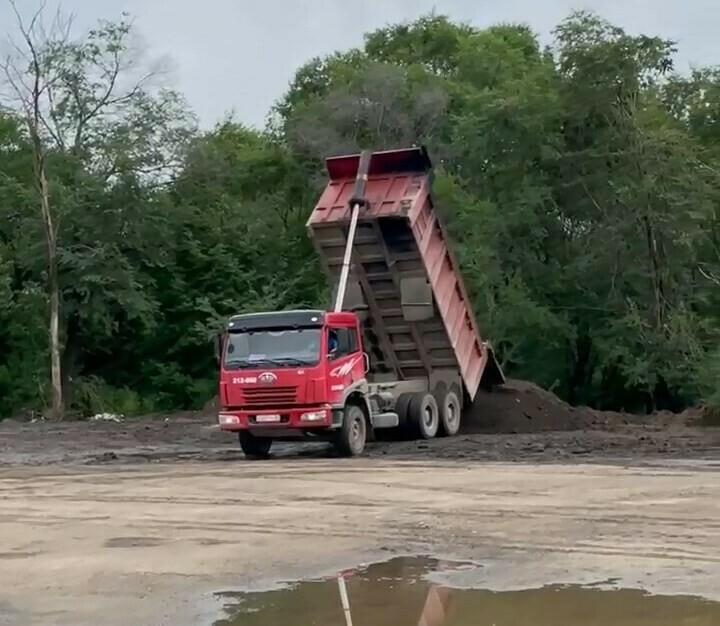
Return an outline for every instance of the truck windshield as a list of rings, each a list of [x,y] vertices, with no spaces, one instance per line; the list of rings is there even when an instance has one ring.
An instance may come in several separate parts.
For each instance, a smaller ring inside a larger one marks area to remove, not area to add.
[[[225,351],[224,363],[227,368],[242,368],[275,366],[280,367],[287,367],[318,364],[320,356],[321,330],[314,328],[307,329],[261,330],[229,334]]]

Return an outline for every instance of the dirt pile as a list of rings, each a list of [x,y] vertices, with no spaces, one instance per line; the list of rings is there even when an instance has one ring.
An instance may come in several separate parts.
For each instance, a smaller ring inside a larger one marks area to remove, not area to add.
[[[706,426],[716,426],[720,427],[720,406],[715,406],[713,407],[704,407],[701,411],[698,420],[701,423]]]
[[[638,415],[612,411],[600,411],[585,407],[573,407],[553,394],[528,381],[509,379],[505,385],[495,388],[491,392],[479,391],[473,404],[464,412],[462,433],[494,433],[501,434],[534,433],[555,431],[559,432],[579,430],[610,430],[625,426],[638,426],[655,430],[670,430],[690,427],[720,425],[720,416],[716,417],[717,423],[710,417],[708,411],[698,407],[689,408],[678,414],[663,410],[649,415]]]
[[[609,417],[586,407],[572,407],[553,394],[530,382],[510,379],[505,386],[496,388],[490,392],[479,391],[473,404],[464,414],[462,431],[466,433],[528,433],[550,431],[566,431],[595,428],[607,424]],[[613,421],[622,420],[621,414],[615,414]]]

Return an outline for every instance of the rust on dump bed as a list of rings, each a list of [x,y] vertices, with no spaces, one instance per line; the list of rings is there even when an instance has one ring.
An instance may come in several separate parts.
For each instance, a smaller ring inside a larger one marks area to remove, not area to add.
[[[344,308],[364,312],[364,339],[371,363],[371,376],[377,381],[394,379],[404,380],[427,377],[435,370],[458,369],[469,397],[473,399],[480,385],[504,383],[504,376],[490,346],[481,336],[446,231],[434,206],[431,191],[431,163],[425,148],[373,152],[370,163],[364,204],[360,211]],[[337,288],[351,214],[350,207],[360,155],[327,158],[326,165],[330,179],[307,223],[308,231],[319,253],[332,284]]]

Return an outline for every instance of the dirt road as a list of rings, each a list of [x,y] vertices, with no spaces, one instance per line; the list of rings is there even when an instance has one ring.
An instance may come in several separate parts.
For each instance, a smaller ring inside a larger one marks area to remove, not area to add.
[[[118,626],[137,625],[210,626],[220,610],[214,592],[267,586],[401,554],[430,553],[480,561],[484,579],[473,581],[492,589],[532,587],[550,583],[588,583],[612,579],[621,585],[663,592],[717,596],[720,589],[720,428],[704,426],[697,412],[640,417],[572,408],[531,384],[518,383],[478,399],[459,436],[425,442],[374,442],[361,460],[336,459],[326,447],[310,444],[273,446],[274,459],[260,463],[245,462],[234,437],[216,430],[213,415],[191,414],[115,422],[0,424],[0,626]]]
[[[317,574],[403,552],[433,552],[480,560],[490,588],[534,586],[551,582],[592,582],[614,578],[619,584],[665,592],[717,596],[720,589],[720,468],[708,462],[675,463],[673,467],[628,468],[596,464],[547,464],[428,461],[304,459],[298,457],[263,463],[194,461],[183,464],[85,466],[59,465],[5,468],[0,475],[0,623],[11,625],[99,626],[211,624],[219,608],[211,592],[243,587],[261,587],[276,581]]]

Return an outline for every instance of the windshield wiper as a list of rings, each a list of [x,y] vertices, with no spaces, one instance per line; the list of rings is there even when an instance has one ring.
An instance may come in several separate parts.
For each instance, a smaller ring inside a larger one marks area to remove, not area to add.
[[[234,359],[230,360],[226,360],[225,365],[226,369],[241,369],[251,367],[252,363],[246,359]]]
[[[309,365],[313,362],[293,357],[277,357],[271,360],[277,364],[283,364],[300,365],[302,366]]]
[[[265,358],[259,359],[251,359],[244,358],[240,359],[233,359],[225,362],[226,367],[232,369],[243,369],[262,366],[263,365],[279,365],[279,363],[272,359]]]

